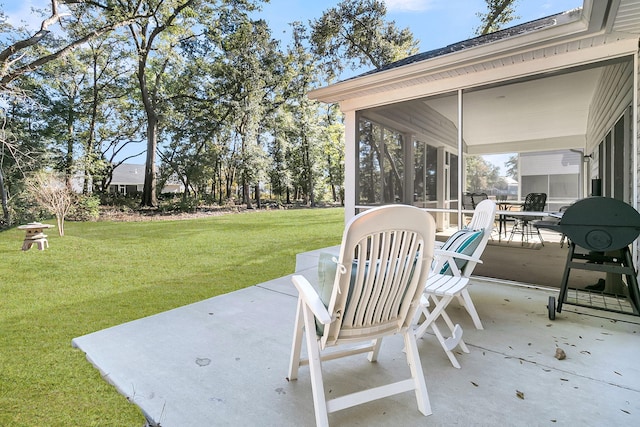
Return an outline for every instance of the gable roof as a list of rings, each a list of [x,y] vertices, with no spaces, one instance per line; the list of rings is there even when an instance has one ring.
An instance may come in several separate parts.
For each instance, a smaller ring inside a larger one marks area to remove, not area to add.
[[[126,163],[122,163],[113,170],[113,175],[111,185],[143,185],[144,181],[145,165]]]

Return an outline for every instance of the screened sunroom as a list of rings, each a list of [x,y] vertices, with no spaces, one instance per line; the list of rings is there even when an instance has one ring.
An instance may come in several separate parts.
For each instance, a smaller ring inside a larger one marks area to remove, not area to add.
[[[637,150],[638,32],[637,1],[593,2],[587,0],[584,7],[411,57],[375,71],[311,92],[312,97],[325,102],[338,102],[345,115],[346,160],[345,205],[347,218],[371,206],[392,203],[413,204],[433,211],[440,230],[457,224],[465,207],[464,197],[471,193],[483,193],[497,200],[520,200],[529,192],[547,193],[547,211],[556,211],[578,199],[595,193],[621,199],[635,207],[637,199]]]

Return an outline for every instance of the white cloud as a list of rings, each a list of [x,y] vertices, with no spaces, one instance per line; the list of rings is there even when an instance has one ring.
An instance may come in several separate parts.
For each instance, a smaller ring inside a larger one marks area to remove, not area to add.
[[[433,0],[384,0],[385,3],[389,12],[406,11],[424,11],[432,8]]]

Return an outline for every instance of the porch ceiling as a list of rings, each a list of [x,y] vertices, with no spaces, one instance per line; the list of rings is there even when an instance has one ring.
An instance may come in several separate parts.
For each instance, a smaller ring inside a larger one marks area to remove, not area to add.
[[[463,133],[464,141],[470,153],[483,154],[517,151],[539,150],[542,142],[556,146],[558,141],[562,141],[563,148],[584,148],[586,130],[589,107],[601,68],[594,68],[580,71],[466,92],[463,96]],[[440,127],[449,128],[450,134],[455,134],[458,121],[457,94],[404,102],[366,110],[362,116],[402,132],[408,133],[425,142],[440,144],[448,138],[438,138],[433,133],[433,120],[437,121]]]
[[[463,138],[469,148],[484,145],[499,145],[503,150],[530,141],[572,138],[579,143],[584,144],[589,108],[598,77],[602,70],[598,68],[518,83],[465,93],[463,97]],[[439,98],[429,99],[424,102],[454,123],[458,122],[457,101],[456,95]]]

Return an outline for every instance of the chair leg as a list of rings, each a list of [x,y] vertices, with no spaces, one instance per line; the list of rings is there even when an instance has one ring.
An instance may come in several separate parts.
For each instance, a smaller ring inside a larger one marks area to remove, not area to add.
[[[513,237],[516,232],[522,232],[521,221],[517,219],[514,220],[514,225],[513,225],[508,241],[509,244],[512,241]]]
[[[447,341],[454,339],[454,340],[458,337],[453,337],[445,339],[436,323],[432,321],[431,327],[435,335],[453,366],[458,369],[461,367],[455,355],[452,351],[455,347],[457,343],[455,344]],[[461,339],[461,327],[460,332],[459,338]]]
[[[304,330],[303,307],[303,303],[301,298],[298,298],[295,323],[294,325],[293,338],[290,360],[288,375],[288,380],[295,380],[298,376],[298,370],[300,365],[301,347]]]
[[[454,367],[460,369],[460,365],[452,350],[458,345],[464,353],[469,353],[469,349],[462,339],[463,331],[459,325],[454,325],[444,309],[445,307],[440,310],[437,317],[434,317],[427,307],[429,303],[428,299],[421,305],[421,313],[425,320],[415,331],[416,339],[421,338],[430,326],[441,346],[445,352],[451,363]],[[442,318],[450,329],[451,337],[445,338],[436,322],[438,316]],[[429,295],[432,300],[437,307],[440,301],[434,295]],[[426,319],[432,319],[428,324]]]
[[[305,335],[306,339],[308,357],[315,413],[316,422],[316,426],[329,427],[327,405],[322,374],[322,368],[319,341],[315,333],[315,322],[313,313],[307,307],[303,307],[304,322],[306,331]]]
[[[481,330],[484,329],[474,305],[469,294],[466,288],[461,291],[462,297],[464,301],[464,306],[467,311],[471,317],[477,330]]]
[[[450,339],[450,343],[457,343],[451,349],[451,351],[457,344],[464,353],[471,353],[462,338],[462,328],[458,324],[454,324],[451,320],[446,311],[443,311],[441,316],[447,325],[452,335]]]
[[[382,339],[383,338],[379,338],[372,341],[373,348],[373,351],[369,352],[368,355],[368,361],[373,362],[377,361],[377,358],[380,350]]]
[[[404,333],[404,337],[407,360],[411,373],[414,384],[418,408],[421,413],[425,415],[431,415],[432,411],[429,399],[424,375],[417,347],[416,338],[411,329],[407,329]]]
[[[440,317],[446,307],[449,303],[452,298],[447,296],[443,297],[442,300],[438,300],[434,295],[429,295],[427,298],[423,295],[421,299],[422,303],[420,309],[422,313],[425,317],[425,319],[418,327],[414,332],[417,339],[421,338],[426,332],[426,331],[438,317]],[[431,311],[427,308],[429,305],[429,298],[433,298],[435,305],[433,311]],[[441,301],[445,299],[447,301]]]
[[[540,241],[542,246],[544,246],[544,241],[542,236],[540,232],[540,229],[536,227],[538,237]]]

